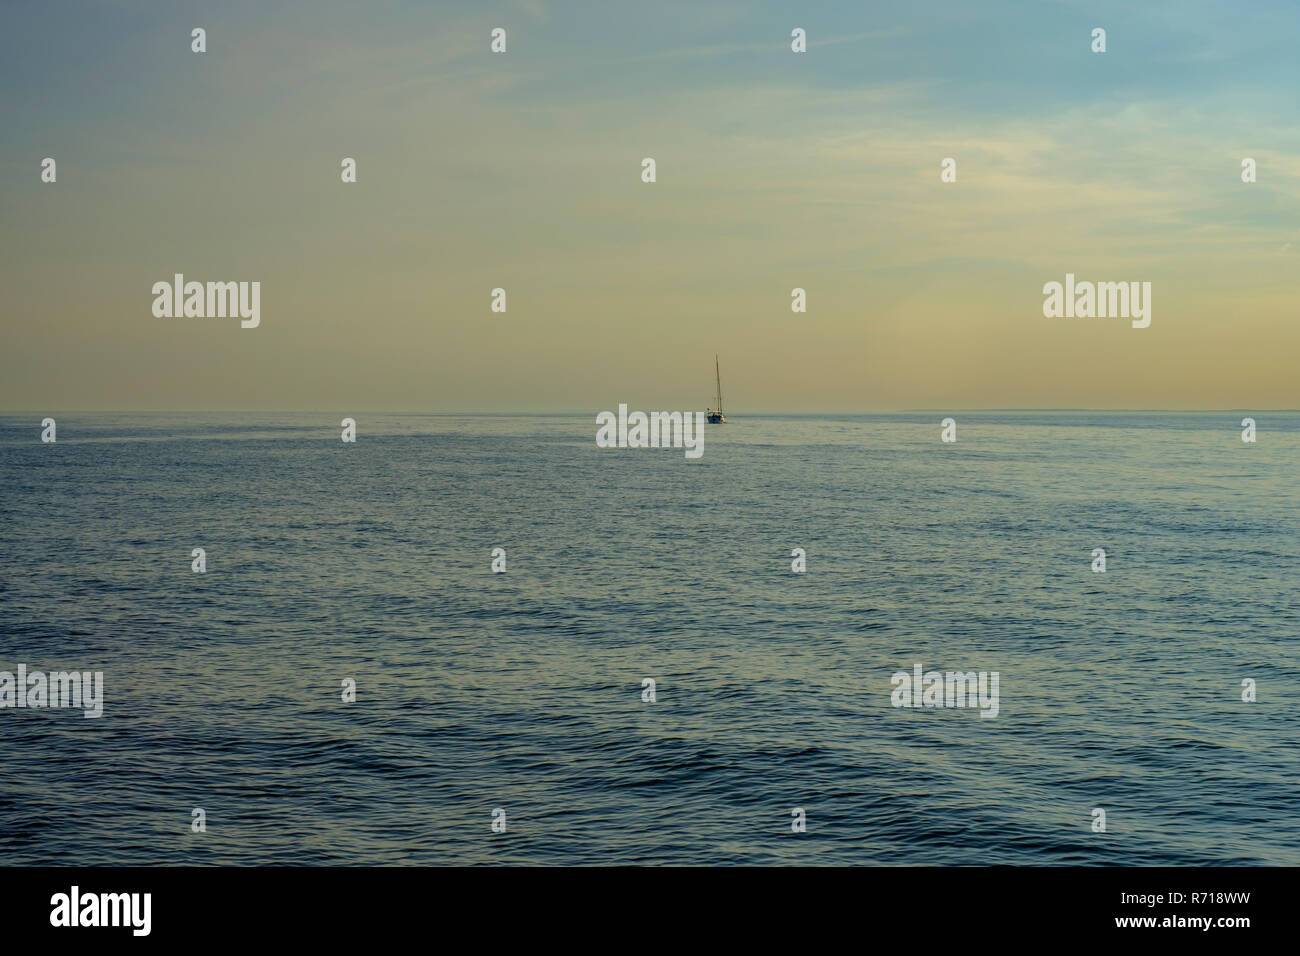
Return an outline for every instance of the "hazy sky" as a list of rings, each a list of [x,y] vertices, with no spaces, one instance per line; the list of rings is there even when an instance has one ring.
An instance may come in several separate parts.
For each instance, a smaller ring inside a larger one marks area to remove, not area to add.
[[[311,2],[119,2],[0,2],[0,282],[0,409],[504,410],[701,409],[710,402],[714,352],[720,353],[729,412],[999,407],[1300,408],[1300,7],[1293,0],[1124,2],[741,3],[706,0],[481,3]],[[1134,330],[1126,319],[1044,319],[1042,286],[1070,272],[1085,280],[1152,282],[1152,326]],[[155,318],[151,286],[178,271],[188,279],[261,281],[261,327],[241,330],[237,319]],[[489,53],[489,32],[508,30],[508,53]],[[342,157],[357,158],[358,183],[340,182]],[[1258,183],[1241,183],[1241,158],[1258,160]],[[790,312],[794,286],[808,290],[808,314]],[[957,159],[957,183],[940,183],[940,160]],[[190,52],[190,30],[207,29],[207,53]],[[507,313],[489,311],[492,288],[507,289]],[[807,30],[808,53],[790,52],[792,28]],[[1107,29],[1107,53],[1090,52],[1092,28]],[[656,158],[658,182],[641,183],[641,159]],[[40,182],[40,161],[57,160],[57,183]]]

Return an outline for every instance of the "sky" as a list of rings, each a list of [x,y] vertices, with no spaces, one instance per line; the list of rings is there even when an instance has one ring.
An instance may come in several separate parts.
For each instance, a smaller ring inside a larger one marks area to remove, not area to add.
[[[932,2],[898,3],[580,2],[13,2],[0,0],[0,410],[596,411],[611,408],[702,409],[712,403],[713,357],[719,354],[728,414],[924,408],[1300,408],[1300,56],[1300,4],[1288,2]],[[1151,327],[1135,330],[1126,319],[1045,318],[1043,285],[1069,273],[1081,280],[1151,282]],[[180,272],[189,280],[261,282],[260,326],[244,330],[237,319],[155,317],[152,286]],[[492,28],[507,30],[507,52],[489,52]],[[357,160],[357,183],[341,182],[342,158]],[[1241,182],[1242,158],[1256,159],[1258,182]],[[940,182],[943,158],[957,160],[957,182]],[[192,28],[207,30],[207,52],[191,52]],[[807,53],[790,51],[793,28],[807,31]],[[793,288],[806,289],[807,313],[791,312]],[[43,158],[57,160],[57,182],[41,182]],[[657,182],[642,183],[642,158],[655,158]],[[1093,28],[1106,29],[1107,52],[1091,52]],[[490,311],[493,288],[506,289],[506,312]]]

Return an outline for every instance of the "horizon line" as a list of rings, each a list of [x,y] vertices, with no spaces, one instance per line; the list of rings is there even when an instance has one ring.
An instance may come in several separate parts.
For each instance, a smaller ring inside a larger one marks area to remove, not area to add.
[[[1080,408],[1070,407],[958,407],[799,411],[763,409],[742,413],[730,413],[738,418],[767,416],[800,417],[893,414],[1073,412],[1124,414],[1139,413],[1195,413],[1282,412],[1289,413],[1300,412],[1300,408],[1267,408],[1242,406],[1233,408]],[[336,414],[323,409],[285,408],[200,408],[178,409],[128,408],[78,409],[80,408],[47,408],[41,409],[0,409],[0,415],[103,414],[155,414],[159,415],[222,414],[240,415],[253,414]],[[363,409],[348,410],[345,414],[415,415],[477,417],[555,417],[586,416],[597,414],[589,409],[567,409],[543,411],[506,410],[480,411],[397,409]]]

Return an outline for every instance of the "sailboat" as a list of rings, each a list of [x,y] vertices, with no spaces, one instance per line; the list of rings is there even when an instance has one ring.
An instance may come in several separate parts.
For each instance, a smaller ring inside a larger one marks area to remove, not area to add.
[[[718,363],[718,357],[715,353],[715,374],[717,385],[717,410],[710,409],[707,413],[707,422],[713,424],[726,423],[726,419],[722,409],[722,400],[720,380],[720,373]]]

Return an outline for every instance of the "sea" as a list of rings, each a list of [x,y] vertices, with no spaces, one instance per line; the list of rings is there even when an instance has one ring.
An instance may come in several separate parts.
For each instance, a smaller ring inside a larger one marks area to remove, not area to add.
[[[103,672],[103,716],[53,707],[0,708],[0,863],[76,865],[1300,865],[1300,596],[1300,412],[940,411],[869,415],[742,415],[707,429],[701,458],[674,448],[598,448],[594,414],[532,416],[260,413],[56,413],[56,442],[41,442],[43,413],[0,415],[0,670]],[[973,707],[896,707],[896,673],[998,673],[997,716]],[[346,415],[357,419],[355,443],[340,440]],[[941,441],[942,418],[954,418],[956,442]],[[1242,441],[1244,417],[1256,420],[1256,442]]]

